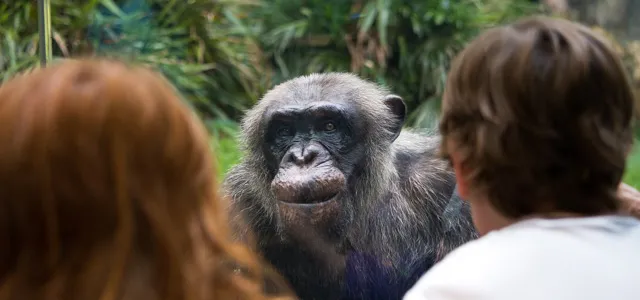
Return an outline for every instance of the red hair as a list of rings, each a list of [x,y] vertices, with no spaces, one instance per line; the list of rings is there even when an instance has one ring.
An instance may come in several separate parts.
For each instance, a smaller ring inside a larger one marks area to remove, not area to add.
[[[144,68],[106,60],[70,60],[59,64],[18,76],[0,87],[0,232],[0,299],[265,299],[262,282],[266,279],[259,259],[247,248],[232,242],[224,204],[218,196],[213,164],[206,131],[201,123],[181,101],[169,83],[158,74]]]

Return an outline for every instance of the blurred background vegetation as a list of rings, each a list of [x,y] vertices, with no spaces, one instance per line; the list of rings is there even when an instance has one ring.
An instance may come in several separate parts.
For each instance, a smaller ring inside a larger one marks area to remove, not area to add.
[[[441,95],[450,61],[466,42],[480,30],[530,14],[559,14],[597,27],[609,36],[627,62],[636,79],[640,83],[640,44],[635,41],[634,28],[621,26],[620,19],[633,20],[635,10],[621,4],[633,5],[631,0],[548,1],[506,0],[223,0],[51,0],[54,59],[83,56],[113,56],[132,61],[152,65],[168,77],[191,106],[198,112],[210,129],[212,147],[218,159],[220,175],[224,174],[240,157],[235,138],[238,130],[237,123],[246,109],[251,107],[264,92],[276,84],[293,77],[313,72],[342,71],[352,72],[390,87],[406,100],[410,112],[408,126],[432,127],[437,119]],[[5,80],[17,73],[38,66],[38,28],[36,0],[13,0],[0,2],[0,80]],[[640,150],[636,149],[630,160],[625,180],[635,187],[640,187]]]

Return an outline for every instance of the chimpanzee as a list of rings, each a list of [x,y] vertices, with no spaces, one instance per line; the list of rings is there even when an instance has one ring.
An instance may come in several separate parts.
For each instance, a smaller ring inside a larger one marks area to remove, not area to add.
[[[375,84],[348,73],[324,73],[295,78],[273,88],[246,115],[242,123],[242,142],[245,153],[243,160],[231,170],[225,181],[225,188],[232,201],[232,213],[241,218],[256,237],[257,248],[266,258],[291,284],[300,299],[399,299],[432,264],[457,246],[476,237],[467,204],[455,195],[455,177],[449,165],[437,155],[439,140],[436,134],[421,134],[402,129],[407,113],[402,98]]]

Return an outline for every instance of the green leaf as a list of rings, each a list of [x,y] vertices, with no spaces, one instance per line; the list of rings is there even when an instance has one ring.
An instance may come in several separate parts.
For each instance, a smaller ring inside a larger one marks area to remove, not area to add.
[[[126,15],[125,14],[118,6],[113,0],[100,0],[100,4],[104,6],[106,8],[112,13],[117,16],[121,18],[125,18]]]

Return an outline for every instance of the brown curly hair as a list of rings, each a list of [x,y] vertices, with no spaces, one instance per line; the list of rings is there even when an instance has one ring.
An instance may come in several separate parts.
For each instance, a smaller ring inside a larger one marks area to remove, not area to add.
[[[162,76],[148,69],[110,60],[81,59],[67,61],[13,78],[0,86],[0,231],[0,299],[163,299],[170,300],[233,299],[270,299],[264,292],[264,281],[280,282],[285,299],[288,290],[279,277],[264,270],[269,270],[247,246],[232,242],[225,203],[218,195],[213,161],[205,128]]]

